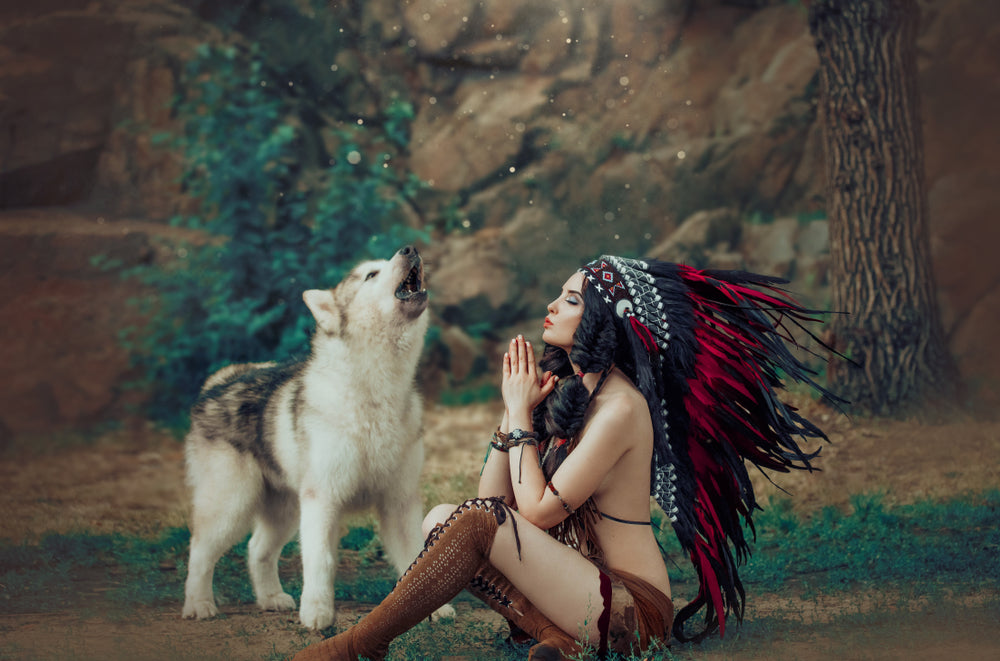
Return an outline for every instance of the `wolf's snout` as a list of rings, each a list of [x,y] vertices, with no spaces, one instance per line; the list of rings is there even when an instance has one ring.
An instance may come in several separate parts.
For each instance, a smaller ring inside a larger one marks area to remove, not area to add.
[[[408,245],[397,251],[396,256],[404,258],[410,264],[411,268],[420,265],[422,260],[416,247]]]
[[[427,300],[427,293],[423,286],[423,274],[422,261],[416,248],[412,246],[406,246],[397,251],[397,256],[405,259],[409,266],[398,285],[394,296],[406,305],[411,316],[419,315],[426,308]]]

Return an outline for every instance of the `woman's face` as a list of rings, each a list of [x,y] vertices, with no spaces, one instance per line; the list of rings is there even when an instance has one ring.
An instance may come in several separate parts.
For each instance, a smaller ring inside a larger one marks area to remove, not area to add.
[[[543,341],[551,345],[561,348],[569,353],[572,347],[574,334],[580,322],[584,308],[582,292],[585,280],[582,272],[577,272],[564,283],[560,296],[547,306],[548,315],[545,319],[542,337]]]

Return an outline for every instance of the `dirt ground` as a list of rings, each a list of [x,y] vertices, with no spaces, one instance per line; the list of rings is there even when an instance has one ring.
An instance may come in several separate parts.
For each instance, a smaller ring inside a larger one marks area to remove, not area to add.
[[[987,593],[912,599],[887,592],[802,598],[786,593],[748,595],[746,625],[728,636],[725,643],[696,646],[674,644],[673,653],[677,659],[933,659],[950,658],[969,660],[1000,658],[1000,597]],[[34,541],[47,532],[76,532],[154,534],[165,527],[187,526],[182,444],[141,424],[85,442],[67,439],[50,449],[11,447],[0,456],[0,539]],[[78,576],[79,587],[65,603],[41,606],[31,613],[5,611],[4,585],[0,584],[0,659],[279,659],[321,636],[301,629],[292,614],[260,613],[252,604],[223,606],[225,617],[200,623],[180,619],[181,595],[169,606],[110,611],[99,595],[115,587]],[[824,447],[819,464],[823,472],[779,475],[778,484],[794,495],[796,507],[805,513],[828,504],[846,506],[851,494],[881,491],[890,504],[1000,487],[1000,422],[965,420],[938,423],[854,421],[806,401],[807,414],[829,432],[831,443]],[[500,412],[493,406],[480,405],[461,408],[429,407],[426,422],[425,497],[430,502],[472,493],[487,437]],[[459,618],[479,620],[500,633],[504,624],[493,613],[464,600],[458,603]],[[339,601],[338,623],[351,623],[371,606]],[[762,476],[756,483],[763,501],[778,492]],[[469,658],[458,653],[445,659]]]

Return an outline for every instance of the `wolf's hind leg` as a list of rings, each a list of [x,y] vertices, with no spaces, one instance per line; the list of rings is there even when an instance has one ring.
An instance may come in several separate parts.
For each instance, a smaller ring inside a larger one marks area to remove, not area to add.
[[[185,584],[185,600],[182,617],[202,619],[216,616],[218,612],[212,588],[215,566],[220,558],[250,530],[261,486],[258,476],[256,483],[252,476],[235,468],[232,457],[220,461],[219,456],[196,456],[197,462],[188,464],[189,478],[193,488],[192,532],[187,576]]]
[[[269,492],[258,516],[253,533],[248,545],[248,567],[258,606],[264,610],[295,610],[295,601],[291,596],[283,591],[278,574],[278,562],[283,548],[294,535],[299,523],[298,503],[294,493],[284,492]]]
[[[425,536],[420,528],[423,517],[423,500],[419,485],[419,476],[424,457],[422,445],[418,436],[408,440],[405,451],[399,462],[392,480],[383,485],[376,504],[380,525],[380,537],[387,555],[400,575],[407,570],[415,557],[422,549]]]
[[[382,544],[388,557],[400,575],[407,569],[422,548],[423,537],[421,529],[422,516],[421,512],[422,500],[418,493],[412,498],[391,498],[378,505],[379,531]]]
[[[239,541],[249,528],[249,522],[246,517],[240,526],[230,525],[234,521],[212,520],[203,516],[196,516],[192,535],[187,578],[185,584],[185,601],[182,613],[184,618],[204,619],[216,616],[218,612],[213,593],[214,568],[223,554]]]
[[[400,575],[404,573],[423,548],[424,535],[421,528],[422,514],[422,498],[415,488],[412,494],[395,493],[395,495],[383,496],[383,500],[378,507],[380,526],[380,537],[386,553]],[[431,614],[432,620],[455,618],[454,606],[445,603]],[[444,515],[448,515],[456,508],[452,506]]]

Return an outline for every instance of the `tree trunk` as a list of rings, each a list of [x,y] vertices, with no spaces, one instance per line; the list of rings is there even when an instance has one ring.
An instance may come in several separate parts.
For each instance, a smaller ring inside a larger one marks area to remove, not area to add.
[[[852,402],[852,410],[879,415],[903,415],[934,402],[951,402],[957,385],[957,370],[946,346],[938,308],[929,248],[927,209],[915,50],[919,13],[916,0],[815,0],[810,7],[810,26],[820,58],[820,116],[825,150],[827,210],[830,223],[833,309],[845,314],[834,314],[830,328],[833,346],[852,360],[832,363],[829,373],[831,389]]]

